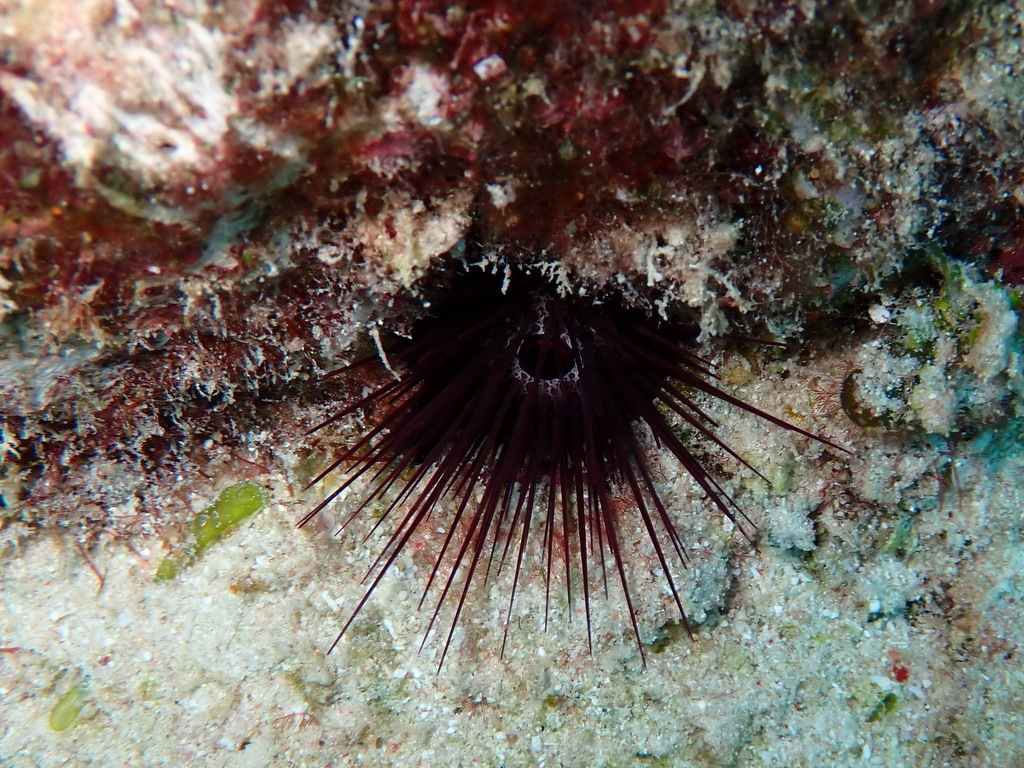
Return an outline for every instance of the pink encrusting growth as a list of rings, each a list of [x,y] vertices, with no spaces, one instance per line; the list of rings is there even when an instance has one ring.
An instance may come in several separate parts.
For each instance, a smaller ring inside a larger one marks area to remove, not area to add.
[[[454,503],[454,516],[441,524],[447,531],[422,596],[421,606],[436,583],[440,590],[423,641],[431,632],[447,599],[454,594],[454,611],[438,666],[443,663],[475,579],[483,570],[483,580],[510,562],[514,570],[505,626],[505,640],[531,537],[539,534],[546,578],[545,625],[550,601],[551,576],[562,570],[568,599],[581,592],[590,643],[592,586],[597,577],[607,595],[609,577],[607,559],[623,593],[642,656],[643,649],[629,584],[629,564],[623,554],[622,506],[612,501],[615,490],[624,491],[646,531],[684,625],[686,616],[676,580],[687,554],[671,512],[662,500],[638,424],[644,425],[658,445],[675,457],[716,507],[746,534],[746,516],[674,428],[673,416],[755,473],[760,473],[714,434],[718,424],[698,404],[700,394],[717,398],[805,436],[830,443],[726,393],[715,384],[711,363],[690,351],[697,331],[682,325],[658,322],[617,305],[565,297],[532,277],[512,273],[508,290],[502,294],[499,280],[487,277],[441,301],[437,312],[413,329],[411,338],[387,355],[396,374],[312,430],[324,428],[370,406],[380,410],[374,425],[312,481],[316,483],[343,467],[344,481],[301,521],[304,525],[361,478],[370,489],[342,521],[342,530],[377,502],[386,503],[370,530],[371,535],[395,514],[399,519],[365,577],[370,585],[338,637],[343,636],[399,555],[423,537],[442,498]],[[460,585],[455,578],[460,569],[466,576]]]

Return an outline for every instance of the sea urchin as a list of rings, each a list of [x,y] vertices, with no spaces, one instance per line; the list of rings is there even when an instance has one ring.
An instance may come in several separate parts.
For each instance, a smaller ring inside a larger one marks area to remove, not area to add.
[[[455,607],[439,664],[443,663],[475,577],[514,563],[505,627],[505,639],[530,537],[538,534],[548,577],[561,568],[570,600],[578,577],[590,643],[593,581],[599,577],[606,593],[610,569],[621,586],[641,654],[642,648],[622,550],[622,504],[613,503],[613,494],[625,492],[647,532],[685,627],[687,618],[672,574],[685,564],[685,549],[671,515],[658,493],[642,435],[644,424],[657,445],[673,454],[718,509],[744,531],[742,511],[672,427],[677,418],[755,473],[755,469],[713,433],[717,423],[696,403],[697,392],[717,398],[807,437],[820,438],[731,396],[715,385],[710,363],[691,352],[696,333],[691,327],[655,321],[616,302],[600,303],[561,295],[540,279],[507,270],[503,276],[486,275],[434,304],[432,314],[413,328],[410,337],[388,352],[386,380],[311,431],[317,430],[364,409],[375,409],[375,424],[313,480],[314,484],[344,466],[343,482],[300,522],[305,524],[362,477],[371,489],[342,521],[342,529],[375,504],[372,533],[397,511],[400,518],[366,575],[367,590],[339,634],[340,640],[400,553],[423,536],[440,500],[448,498],[455,507],[420,603],[437,583],[441,589],[424,637],[424,643],[450,594]]]

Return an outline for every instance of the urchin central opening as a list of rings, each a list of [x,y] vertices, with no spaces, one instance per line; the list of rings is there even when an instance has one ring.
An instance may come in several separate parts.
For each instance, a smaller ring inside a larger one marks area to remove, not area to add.
[[[575,361],[571,347],[564,339],[543,335],[531,335],[524,339],[518,351],[517,358],[520,368],[536,380],[545,381],[555,381],[563,379],[574,369]]]

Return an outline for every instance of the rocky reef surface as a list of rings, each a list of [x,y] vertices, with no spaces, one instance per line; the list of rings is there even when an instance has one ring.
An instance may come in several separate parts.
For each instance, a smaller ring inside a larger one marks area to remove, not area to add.
[[[1020,4],[909,0],[887,7],[855,2],[360,2],[0,0],[0,568],[6,612],[0,619],[0,761],[14,766],[80,764],[316,765],[1014,765],[1024,759],[1020,710],[1024,471],[1020,303],[1024,272],[1024,9]],[[568,293],[619,297],[642,310],[691,322],[729,392],[853,451],[848,457],[710,401],[722,438],[768,480],[705,452],[756,526],[753,549],[668,460],[659,477],[691,556],[684,596],[695,630],[692,642],[675,622],[656,558],[635,535],[636,595],[646,668],[616,595],[596,606],[593,654],[574,605],[556,604],[543,632],[544,583],[523,584],[506,654],[500,656],[508,574],[474,596],[444,670],[435,673],[437,642],[419,643],[428,617],[416,609],[432,561],[415,551],[399,560],[350,635],[326,656],[374,555],[372,542],[330,536],[346,502],[308,530],[293,526],[327,489],[302,489],[362,427],[356,418],[307,436],[364,382],[322,376],[408,332],[453,264],[470,261],[530,268]],[[738,335],[790,342],[784,351],[734,343]]]

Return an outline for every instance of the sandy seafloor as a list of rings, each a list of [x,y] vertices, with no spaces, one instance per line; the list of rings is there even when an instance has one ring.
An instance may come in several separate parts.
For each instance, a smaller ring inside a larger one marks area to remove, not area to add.
[[[331,411],[324,400],[261,410],[268,392],[279,396],[345,359],[374,302],[382,307],[462,241],[479,181],[500,225],[518,179],[490,177],[482,125],[463,120],[464,96],[502,117],[532,100],[572,96],[544,116],[569,136],[578,105],[630,106],[511,67],[505,104],[496,54],[455,67],[432,59],[433,26],[409,24],[409,61],[371,35],[373,2],[338,3],[337,19],[312,12],[273,17],[274,3],[2,1],[1,125],[21,132],[14,148],[0,141],[0,180],[15,201],[0,220],[0,495],[0,767],[552,766],[590,768],[846,766],[1024,768],[1024,458],[1019,284],[1007,277],[1024,252],[1020,105],[1024,97],[1021,3],[902,3],[899,13],[874,15],[874,4],[845,3],[840,14],[857,34],[834,37],[838,58],[830,59],[828,3],[806,0],[775,16],[756,4],[672,2],[651,77],[676,77],[667,113],[717,103],[759,138],[750,153],[773,149],[752,171],[789,228],[769,243],[782,268],[749,266],[729,204],[706,200],[719,190],[685,184],[730,177],[682,131],[666,142],[682,194],[664,193],[665,209],[607,221],[561,255],[596,281],[657,284],[715,333],[730,331],[725,317],[756,317],[798,343],[785,354],[710,345],[730,393],[849,449],[847,455],[710,401],[723,440],[767,476],[767,483],[700,449],[754,524],[757,549],[710,507],[686,474],[650,446],[658,482],[691,557],[680,589],[695,631],[692,641],[681,628],[643,529],[626,519],[623,531],[646,667],[617,593],[594,602],[591,653],[579,604],[568,605],[556,573],[546,631],[543,553],[529,551],[504,654],[500,655],[510,573],[472,591],[443,669],[437,632],[419,649],[429,611],[416,608],[448,511],[440,505],[432,540],[402,556],[340,644],[327,652],[364,590],[360,582],[379,540],[331,533],[358,489],[313,526],[294,525],[329,487],[301,490],[331,456],[295,437]],[[256,481],[269,492],[266,506],[170,581],[153,578],[191,516],[238,481]],[[166,427],[179,474],[105,460],[77,462],[98,436],[129,450]],[[148,397],[172,410],[230,402],[237,407],[209,441],[151,415]],[[56,252],[96,267],[80,284],[48,269]],[[275,323],[296,301],[289,287],[310,292],[308,325]],[[217,346],[190,343],[199,331],[253,365],[240,374]],[[634,151],[612,110],[605,142]],[[554,50],[586,61],[587,38],[570,39]],[[599,188],[593,194],[635,203],[637,189]],[[319,444],[346,444],[358,426],[347,422]],[[807,275],[801,257],[839,266],[829,275]],[[459,171],[438,185],[428,186],[442,160]],[[891,70],[919,64],[909,88]],[[747,300],[734,286],[753,282],[764,293]],[[573,158],[576,147],[557,144],[551,156]],[[604,84],[606,60],[587,82]],[[646,24],[641,12],[619,40]],[[288,430],[282,412],[305,420]]]

